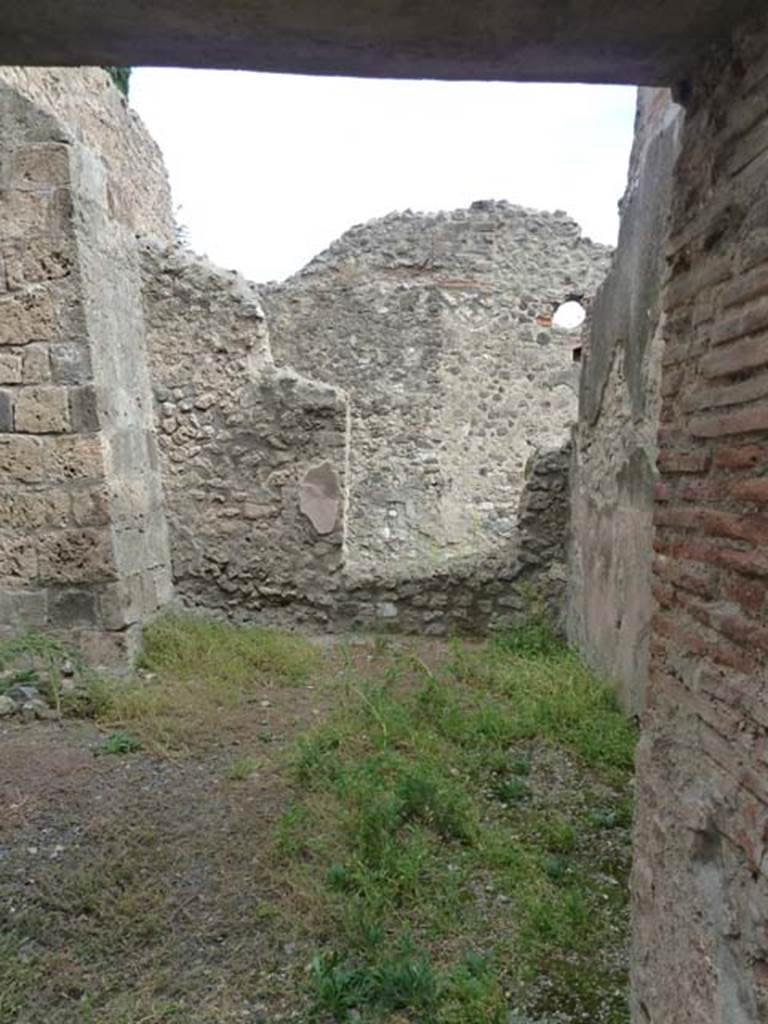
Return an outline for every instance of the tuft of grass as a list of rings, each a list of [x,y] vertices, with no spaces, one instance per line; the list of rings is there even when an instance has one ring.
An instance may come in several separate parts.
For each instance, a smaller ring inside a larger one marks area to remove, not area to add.
[[[124,730],[120,730],[110,734],[100,743],[95,752],[96,754],[109,755],[119,755],[136,752],[141,750],[142,746],[139,740],[130,732]]]
[[[239,626],[188,615],[162,616],[144,630],[144,648],[137,664],[145,673],[126,679],[89,678],[85,689],[63,704],[65,713],[80,716],[87,714],[101,725],[132,730],[147,749],[157,753],[182,752],[195,742],[204,743],[215,738],[227,716],[235,713],[267,685],[299,685],[321,664],[318,650],[304,638],[276,629],[252,626]],[[266,742],[272,738],[265,733],[258,738]]]
[[[227,778],[232,781],[245,781],[250,778],[259,770],[260,763],[256,757],[245,755],[235,759],[229,764],[226,773]]]
[[[143,648],[138,664],[139,668],[181,681],[195,681],[204,677],[210,684],[224,688],[247,687],[257,678],[268,676],[296,683],[304,681],[318,665],[318,652],[307,640],[295,634],[269,627],[236,625],[192,615],[164,615],[145,628]]]

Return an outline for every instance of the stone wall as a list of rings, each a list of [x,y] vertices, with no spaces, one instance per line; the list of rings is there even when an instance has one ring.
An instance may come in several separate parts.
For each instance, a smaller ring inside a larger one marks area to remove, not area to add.
[[[347,453],[347,402],[340,389],[313,381],[273,364],[266,324],[255,287],[235,273],[223,271],[182,249],[162,249],[148,244],[143,251],[144,301],[175,583],[179,597],[189,606],[219,611],[234,619],[326,626],[336,599],[343,556],[345,485]]]
[[[477,202],[469,209],[437,214],[394,214],[350,230],[294,278],[261,288],[276,360],[345,389],[351,398],[350,488],[346,567],[350,580],[367,581],[377,574],[426,576],[456,559],[487,556],[514,543],[525,466],[535,450],[561,447],[575,418],[578,370],[572,353],[579,334],[551,327],[556,307],[575,295],[587,302],[610,265],[611,250],[581,237],[578,226],[563,213],[542,213],[499,202]]]
[[[126,666],[133,654],[140,624],[169,599],[170,581],[166,534],[150,413],[150,394],[143,343],[139,276],[132,231],[112,215],[106,165],[58,120],[0,79],[0,207],[0,507],[0,630],[45,629],[77,642],[93,665]]]
[[[109,216],[134,232],[168,244],[175,238],[169,182],[160,149],[126,99],[103,69],[94,67],[61,68],[53,67],[20,67],[0,66],[0,82],[28,100],[38,111],[52,115],[58,126],[59,142],[77,142],[95,154],[104,166]]]
[[[401,632],[443,636],[453,632],[478,636],[527,620],[544,607],[559,627],[563,610],[566,573],[566,538],[568,533],[570,444],[562,448],[536,451],[525,468],[525,487],[515,514],[515,540],[482,557],[475,556],[454,560],[426,574],[376,572],[364,581],[345,575],[335,618],[336,629],[390,629]]]
[[[768,253],[768,23],[761,21],[738,33],[730,50],[712,59],[681,92],[687,107],[681,154],[675,176],[664,305],[665,316],[659,463],[661,478],[656,490],[654,584],[655,599],[648,706],[637,760],[638,800],[635,830],[633,996],[634,1021],[659,1024],[705,1021],[709,1024],[754,1024],[768,1019],[768,667],[768,558]]]
[[[651,613],[651,575],[653,491],[657,476],[656,465],[663,337],[660,297],[665,268],[664,251],[674,164],[678,153],[682,122],[681,111],[666,90],[639,90],[635,134],[626,192],[622,200],[620,238],[613,267],[594,300],[585,340],[574,451],[568,597],[568,637],[596,670],[615,681],[624,707],[636,713],[643,709],[648,672]]]

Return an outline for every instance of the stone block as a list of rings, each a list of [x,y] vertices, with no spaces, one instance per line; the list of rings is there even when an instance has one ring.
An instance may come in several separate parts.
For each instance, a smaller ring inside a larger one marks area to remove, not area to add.
[[[40,578],[48,583],[65,584],[109,581],[115,578],[116,573],[113,555],[111,534],[108,529],[83,529],[57,530],[38,537],[36,543]]]
[[[30,582],[37,576],[37,569],[38,563],[34,544],[29,540],[22,538],[16,533],[6,533],[0,534],[0,579],[9,581]]]
[[[145,471],[148,463],[148,437],[147,432],[136,428],[132,429],[116,431],[109,437],[110,453],[110,460],[112,471],[119,476],[128,475],[141,471]]]
[[[0,588],[0,625],[14,629],[24,630],[44,628],[47,623],[47,594],[45,590],[26,589]]]
[[[5,526],[25,531],[47,527],[62,527],[70,525],[70,505],[69,496],[65,491],[53,490],[42,492],[32,492],[13,488],[0,493],[0,522]]]
[[[48,597],[49,620],[52,628],[63,628],[67,629],[98,624],[97,596],[92,587],[76,589],[67,589],[51,588]]]
[[[0,435],[0,479],[5,483],[34,483],[43,479],[45,473],[43,457],[43,447],[39,439],[33,438],[25,438],[16,436]]]
[[[56,344],[51,347],[50,354],[53,381],[58,384],[86,384],[92,379],[92,370],[90,352],[86,345],[73,342]]]
[[[0,384],[18,384],[22,382],[22,360],[19,354],[8,352],[0,352]]]
[[[105,485],[78,491],[73,493],[71,497],[72,517],[75,524],[79,526],[101,526],[110,524],[110,515],[111,509],[109,492]]]
[[[59,386],[33,386],[21,388],[16,401],[15,424],[18,433],[62,433],[70,430],[70,420],[67,388]]]
[[[7,289],[12,291],[23,289],[29,285],[65,278],[71,273],[75,260],[71,243],[65,239],[35,238],[28,236],[23,239],[5,245],[0,248],[0,256],[4,266]]]
[[[48,345],[30,345],[24,352],[22,358],[22,379],[24,384],[48,384],[52,379]]]
[[[48,437],[45,442],[44,464],[47,476],[51,481],[90,480],[103,480],[105,475],[104,453],[100,436],[76,436]]]
[[[12,187],[24,190],[39,190],[41,186],[66,186],[70,179],[69,148],[60,144],[40,144],[22,148],[14,153],[10,162],[10,179],[9,183]]]
[[[3,224],[3,232],[6,239],[23,241],[26,237],[50,234],[56,238],[66,234],[71,225],[72,207],[71,197],[66,189],[30,191],[14,189],[0,189],[0,220]]]
[[[12,394],[6,390],[0,389],[0,432],[11,432],[13,429],[13,403]]]
[[[69,414],[72,430],[76,432],[92,432],[98,430],[99,424],[98,395],[94,385],[87,385],[78,387],[70,387],[68,392],[69,404]]]
[[[138,625],[117,631],[95,630],[83,630],[77,634],[76,642],[87,664],[95,670],[106,670],[112,672],[129,672],[139,651],[141,642],[141,629]]]
[[[51,295],[43,289],[0,298],[0,345],[14,345],[23,346],[35,341],[47,341],[55,335],[55,318]]]
[[[109,585],[101,590],[98,601],[100,623],[105,629],[116,630],[121,629],[130,624],[141,622],[143,616],[142,583],[141,574],[137,574]]]

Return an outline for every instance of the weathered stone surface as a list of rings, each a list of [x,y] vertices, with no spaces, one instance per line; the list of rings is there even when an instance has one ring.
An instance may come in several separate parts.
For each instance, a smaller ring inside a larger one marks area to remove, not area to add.
[[[49,349],[47,345],[34,344],[27,347],[22,353],[22,380],[24,384],[48,384],[52,379]]]
[[[15,427],[18,432],[43,434],[67,432],[70,427],[68,392],[65,388],[52,386],[22,387],[16,396],[15,411]]]
[[[563,213],[549,214],[490,201],[445,214],[398,213],[351,229],[299,273],[281,284],[262,287],[274,358],[319,379],[345,387],[350,397],[349,494],[346,569],[362,581],[378,572],[429,574],[436,565],[472,555],[487,556],[514,537],[517,505],[524,488],[524,467],[533,450],[563,445],[575,418],[578,369],[572,356],[579,334],[551,327],[552,313],[566,300],[578,295],[586,304],[610,265],[611,250],[582,238],[577,224]]]
[[[0,384],[19,384],[22,380],[22,362],[20,354],[5,352],[0,352]]]
[[[659,296],[665,272],[664,249],[674,166],[680,145],[682,113],[665,90],[639,90],[635,140],[624,198],[619,245],[612,269],[595,298],[585,334],[578,416],[574,449],[568,601],[568,636],[595,669],[616,682],[624,708],[637,714],[644,706],[648,672],[652,606],[651,574],[653,491],[656,480],[657,431],[661,398],[661,356],[664,340]]]
[[[76,67],[0,67],[0,81],[30,102],[39,110],[53,116],[79,142],[99,155],[109,167],[108,199],[112,216],[131,230],[164,242],[172,242],[174,235],[172,206],[167,176],[159,148],[101,67]],[[47,173],[55,172],[51,183],[63,177],[65,150],[69,153],[69,147],[45,147],[43,158],[33,153],[23,158],[28,162],[35,158],[39,179],[41,158],[47,167]],[[60,254],[46,250],[35,263],[48,267],[48,273],[56,266],[68,273],[69,261],[62,263]],[[27,257],[27,268],[35,264]]]
[[[113,579],[116,573],[110,532],[106,530],[88,529],[62,530],[41,534],[37,541],[38,571],[41,580],[51,583],[81,583],[96,582]]]
[[[52,371],[52,378],[55,383],[71,385],[84,384],[92,379],[92,371],[90,351],[87,346],[81,343],[62,343],[51,346],[50,356]]]
[[[0,299],[0,345],[10,345],[23,346],[35,341],[47,341],[55,335],[54,311],[51,294],[45,290],[40,289]]]
[[[45,472],[43,459],[44,451],[41,442],[37,439],[0,434],[0,474],[7,483],[33,483],[43,479]]]
[[[325,621],[327,604],[342,567],[342,523],[337,511],[328,531],[319,536],[300,508],[300,483],[309,468],[327,463],[337,475],[339,496],[343,493],[346,458],[346,400],[340,390],[273,366],[263,314],[254,285],[181,250],[164,250],[150,246],[144,252],[144,297],[160,442],[160,451],[177,590],[188,604],[222,610],[235,618],[290,619],[315,623]]]
[[[105,465],[102,437],[98,436],[63,436],[45,439],[44,458],[47,478],[52,481],[83,481],[104,479]]]
[[[300,509],[310,520],[317,533],[323,535],[331,533],[338,524],[343,498],[337,473],[330,463],[326,462],[318,466],[312,467],[302,476],[299,485],[299,497]]]

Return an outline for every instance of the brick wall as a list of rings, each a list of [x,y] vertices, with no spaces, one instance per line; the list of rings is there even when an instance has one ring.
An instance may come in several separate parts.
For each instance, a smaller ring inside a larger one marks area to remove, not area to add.
[[[638,802],[634,881],[635,937],[633,1009],[635,1021],[659,1023],[755,1024],[768,1018],[768,577],[768,24],[758,22],[736,36],[730,51],[701,68],[687,98],[687,115],[672,202],[665,308],[666,317],[654,541],[653,587],[656,605],[652,634],[649,709],[638,757]]]

